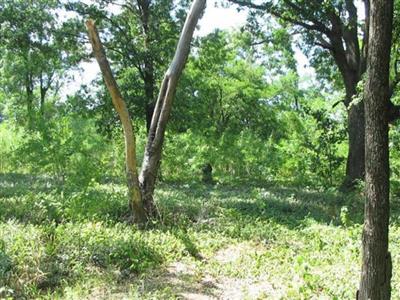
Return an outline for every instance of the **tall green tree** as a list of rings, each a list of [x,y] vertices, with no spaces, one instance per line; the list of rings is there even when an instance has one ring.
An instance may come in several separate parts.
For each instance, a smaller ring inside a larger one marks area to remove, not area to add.
[[[8,98],[14,99],[18,108],[22,105],[26,106],[25,119],[32,123],[35,114],[45,115],[45,103],[49,93],[55,95],[59,91],[68,69],[77,63],[80,57],[79,53],[80,47],[72,33],[75,28],[72,23],[60,16],[60,3],[56,0],[23,1],[19,0],[0,0],[0,38],[1,42],[0,49],[0,55],[3,63],[0,70],[1,74],[1,87]]]
[[[158,86],[162,79],[163,73],[166,69],[174,53],[175,42],[179,35],[184,19],[184,11],[188,5],[181,5],[170,0],[154,0],[122,1],[118,3],[110,0],[95,0],[90,5],[79,1],[68,1],[66,6],[68,10],[75,11],[83,18],[92,18],[102,27],[104,46],[108,51],[108,56],[112,62],[129,109],[131,113],[135,110],[135,115],[144,115],[147,129],[149,130],[158,91]],[[110,106],[105,108],[110,110]]]
[[[347,161],[345,186],[350,186],[358,179],[363,179],[365,171],[364,161],[365,157],[365,142],[364,125],[365,121],[363,104],[358,101],[353,101],[353,97],[357,94],[357,86],[366,71],[366,62],[369,46],[368,33],[370,14],[370,0],[364,0],[365,18],[364,22],[359,23],[359,12],[354,0],[336,1],[313,1],[299,0],[267,1],[257,2],[249,0],[229,0],[234,3],[255,9],[261,14],[265,13],[273,16],[286,23],[292,24],[295,31],[301,31],[304,45],[309,47],[308,51],[309,57],[321,66],[321,62],[334,62],[339,73],[345,92],[345,98],[343,102],[347,109],[348,115],[347,123],[349,143],[349,149]],[[390,111],[389,117],[392,122],[399,117],[399,107],[388,101],[387,106]],[[331,68],[325,64],[323,69],[324,73]],[[393,86],[397,84],[398,81],[393,81]]]
[[[297,75],[286,66],[293,56],[278,59],[279,52],[269,53],[265,46],[257,47],[254,38],[249,32],[228,32],[218,30],[198,40],[195,57],[189,62],[180,87],[177,93],[177,100],[178,104],[174,110],[172,128],[179,132],[185,132],[189,129],[201,139],[205,139],[205,150],[202,158],[203,178],[205,182],[212,182],[212,170],[215,165],[220,165],[229,149],[233,149],[235,141],[239,139],[242,134],[251,134],[261,140],[267,140],[272,139],[276,142],[285,135],[285,118],[280,112],[284,110],[292,110],[296,105],[298,89],[297,85],[298,81]],[[243,166],[234,166],[235,170],[244,170]],[[272,64],[268,57],[274,57],[276,61]]]

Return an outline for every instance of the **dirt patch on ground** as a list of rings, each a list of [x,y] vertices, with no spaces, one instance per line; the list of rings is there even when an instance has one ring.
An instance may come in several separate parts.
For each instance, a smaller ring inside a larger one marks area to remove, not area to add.
[[[232,278],[222,278],[218,284],[221,293],[217,299],[224,300],[230,300],[253,299],[278,299],[280,298],[278,293],[276,293],[274,288],[266,279],[258,278],[246,278],[242,279]]]
[[[257,253],[257,249],[248,244],[231,245],[216,252],[214,256],[201,262],[204,264],[201,271],[197,269],[195,264],[180,262],[175,262],[169,265],[166,269],[167,271],[158,280],[169,284],[173,288],[177,295],[183,299],[190,300],[215,300],[213,299],[226,300],[255,299],[279,299],[281,295],[277,293],[273,285],[268,282],[267,278],[256,278],[252,277],[242,278],[236,278],[219,275],[212,275],[205,270],[211,268],[217,264],[223,265],[233,263],[241,259],[242,256],[250,251]]]
[[[162,289],[169,288],[181,299],[194,300],[201,300],[218,299],[217,292],[218,288],[215,284],[215,280],[210,275],[203,273],[197,268],[195,263],[179,261],[180,262],[174,262],[168,265],[165,270],[146,278],[144,282],[144,293],[151,291],[154,291]]]

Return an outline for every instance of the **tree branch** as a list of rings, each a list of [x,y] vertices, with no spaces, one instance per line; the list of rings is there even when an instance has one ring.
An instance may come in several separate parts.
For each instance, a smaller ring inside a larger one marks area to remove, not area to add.
[[[129,194],[129,203],[132,209],[135,222],[140,223],[144,223],[146,220],[146,216],[143,205],[142,196],[140,190],[137,170],[136,153],[136,145],[133,127],[131,121],[130,115],[117,83],[113,75],[101,41],[93,20],[89,19],[86,23],[89,37],[93,50],[95,56],[101,70],[105,82],[112,99],[113,105],[119,116],[123,127],[125,140],[125,152],[126,166],[127,182]]]
[[[281,12],[279,12],[279,9],[275,6],[271,4],[256,4],[250,1],[242,0],[229,0],[229,1],[238,5],[265,11],[278,18],[289,23],[302,27],[309,30],[316,31],[327,34],[331,31],[323,23],[313,18],[307,19],[312,23],[308,23],[285,15]],[[302,13],[303,15],[307,13],[301,8],[293,3],[286,0],[285,3],[298,12]]]

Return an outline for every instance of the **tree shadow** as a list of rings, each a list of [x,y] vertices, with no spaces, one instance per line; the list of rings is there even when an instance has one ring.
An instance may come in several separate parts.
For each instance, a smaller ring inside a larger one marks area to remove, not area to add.
[[[159,268],[165,263],[166,257],[161,253],[156,245],[152,245],[133,234],[123,237],[110,232],[107,227],[90,230],[93,226],[89,223],[79,236],[79,224],[62,226],[52,226],[37,228],[40,233],[40,238],[31,240],[29,235],[20,235],[15,238],[19,241],[8,240],[10,247],[5,244],[6,254],[9,250],[11,255],[6,257],[9,261],[7,272],[7,279],[2,273],[2,269],[5,258],[0,250],[0,282],[1,286],[0,297],[5,297],[10,295],[1,295],[2,292],[12,291],[12,299],[32,299],[32,291],[36,298],[39,294],[48,296],[54,293],[62,296],[65,286],[72,286],[77,283],[84,281],[87,276],[86,272],[93,276],[103,274],[113,285],[117,285],[149,270]],[[26,243],[20,244],[22,239],[26,240]],[[19,245],[15,250],[15,243]]]
[[[128,211],[128,205],[125,193],[125,189],[119,186],[109,185],[100,185],[80,187],[72,185],[67,187],[59,188],[58,181],[45,177],[38,177],[22,174],[0,174],[0,221],[15,220],[21,223],[38,225],[52,223],[79,222],[83,220],[96,221],[119,222],[125,221]]]
[[[54,179],[47,176],[38,176],[29,174],[13,173],[2,173],[0,176],[0,198],[8,198],[21,196],[26,194],[30,192],[47,192],[54,189],[58,185],[58,181]]]
[[[260,196],[256,198],[234,201],[227,199],[221,202],[221,206],[230,209],[234,209],[240,214],[251,219],[272,220],[287,227],[292,229],[299,226],[303,226],[306,219],[312,219],[319,223],[337,225],[341,225],[341,208],[349,204],[344,197],[340,195],[315,192],[289,188],[275,188],[267,191],[261,191]],[[351,206],[351,212],[348,217],[354,224],[361,224],[362,220],[361,215],[357,211],[362,212],[362,208],[355,201]]]
[[[181,241],[185,248],[185,249],[189,255],[193,257],[194,259],[199,260],[203,259],[203,258],[195,243],[192,240],[189,235],[185,232],[181,230],[174,230],[173,233],[175,237]]]
[[[177,299],[218,299],[219,289],[214,278],[206,276],[197,272],[196,266],[185,263],[177,262],[170,264],[164,268],[158,269],[144,277],[142,282],[142,286],[140,293],[142,297],[148,296],[155,292],[164,291],[173,291],[172,295],[167,295],[174,299],[177,297]]]
[[[281,187],[271,184],[259,185],[251,185],[238,187],[234,185],[204,186],[192,185],[174,185],[171,189],[180,194],[172,199],[165,197],[160,197],[159,202],[166,206],[166,210],[179,216],[189,217],[194,223],[202,222],[206,223],[205,219],[213,219],[214,224],[220,222],[222,216],[226,226],[235,225],[241,226],[240,222],[251,224],[257,221],[272,221],[292,229],[303,226],[309,220],[324,224],[330,224],[336,226],[343,225],[343,218],[353,224],[363,224],[363,198],[356,194],[346,195],[336,192],[324,192],[292,187]],[[177,224],[176,219],[170,225]]]
[[[233,184],[224,185],[180,184],[159,184],[156,197],[164,215],[164,223],[157,223],[152,226],[157,230],[170,231],[184,246],[186,255],[201,261],[202,256],[198,247],[188,234],[189,230],[219,233],[232,238],[252,239],[257,238],[274,239],[276,224],[295,229],[306,226],[309,219],[322,224],[341,225],[344,217],[354,224],[363,224],[363,199],[359,196],[342,194],[334,192],[320,192],[302,188],[284,187],[268,184],[237,186]],[[46,187],[47,178],[33,178],[29,175],[13,174],[0,174],[0,186],[8,189],[5,193],[1,190],[0,213],[0,222],[12,219],[24,224],[41,224],[44,228],[50,224],[78,223],[83,221],[104,222],[110,225],[126,222],[127,206],[124,186],[103,185],[99,184],[85,189],[75,187],[65,191],[56,190],[53,185]],[[145,280],[144,294],[167,288],[176,290],[178,294],[183,292],[214,297],[217,290],[214,284],[197,276],[195,270],[181,271],[164,267],[165,257],[154,248],[144,243],[132,244],[122,240],[116,245],[107,244],[105,239],[99,239],[100,244],[90,245],[86,264],[105,270],[111,265],[120,270],[121,274],[115,281],[125,281],[129,274],[140,274],[153,268],[157,275]],[[53,239],[50,235],[48,240],[42,242],[48,244],[48,249],[59,249],[40,262],[47,277],[36,283],[43,292],[57,290],[64,280],[75,280],[70,269],[63,268],[59,259],[71,255],[72,251],[51,244]],[[134,247],[140,247],[138,253],[147,253],[149,265],[132,270],[130,260],[138,261],[136,255],[129,251]],[[392,216],[399,216],[399,201],[393,201]],[[399,218],[394,218],[394,224],[400,222]],[[110,261],[110,249],[114,251]],[[69,268],[74,264],[67,264]],[[33,187],[32,181],[36,182]]]

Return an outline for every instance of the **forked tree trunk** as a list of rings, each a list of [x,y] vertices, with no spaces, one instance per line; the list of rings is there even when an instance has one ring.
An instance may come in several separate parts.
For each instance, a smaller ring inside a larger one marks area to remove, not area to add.
[[[365,127],[366,147],[365,146],[366,160],[365,164],[366,172],[366,193],[365,216],[363,235],[363,251],[361,280],[358,295],[358,300],[390,300],[391,288],[390,283],[392,270],[391,257],[388,250],[389,214],[389,162],[388,139],[388,122],[389,82],[389,70],[393,8],[393,0],[372,0],[370,13],[369,42],[369,49],[367,61],[367,79],[364,92],[365,115],[366,119]]]
[[[125,157],[127,182],[128,188],[129,202],[132,212],[134,222],[139,224],[144,223],[147,219],[143,204],[142,198],[139,186],[136,158],[136,147],[135,138],[130,116],[125,102],[122,96],[116,81],[113,75],[103,47],[96,28],[92,20],[88,20],[86,24],[88,31],[94,54],[99,65],[105,82],[112,99],[113,105],[119,116],[123,127],[125,142]]]
[[[141,172],[139,178],[144,205],[148,215],[153,215],[157,214],[153,198],[154,190],[161,159],[162,149],[166,127],[172,106],[173,100],[178,82],[184,68],[190,49],[190,45],[194,31],[198,21],[204,10],[206,4],[206,0],[194,0],[186,19],[177,47],[174,57],[164,77],[156,104],[154,110],[148,136]]]
[[[150,217],[158,214],[153,198],[154,191],[161,158],[163,142],[167,123],[169,117],[176,88],[189,54],[191,42],[196,25],[205,8],[206,0],[194,0],[184,25],[173,60],[164,77],[154,111],[149,130],[147,142],[140,177],[138,178],[136,165],[135,140],[128,110],[119,90],[118,86],[113,76],[101,42],[93,21],[87,21],[87,26],[93,50],[101,70],[108,89],[111,95],[114,106],[117,111],[122,122],[125,136],[126,166],[130,202],[133,212],[135,222],[139,223],[143,223]]]

